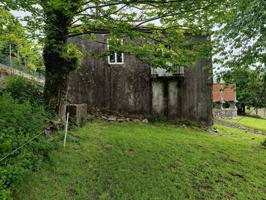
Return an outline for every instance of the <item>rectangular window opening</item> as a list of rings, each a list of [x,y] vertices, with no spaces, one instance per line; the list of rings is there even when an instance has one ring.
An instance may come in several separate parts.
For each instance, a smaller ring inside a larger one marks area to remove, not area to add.
[[[120,52],[112,51],[108,57],[108,64],[124,64],[124,53]],[[109,40],[107,40],[107,47],[109,50]],[[121,39],[121,43],[123,42]]]

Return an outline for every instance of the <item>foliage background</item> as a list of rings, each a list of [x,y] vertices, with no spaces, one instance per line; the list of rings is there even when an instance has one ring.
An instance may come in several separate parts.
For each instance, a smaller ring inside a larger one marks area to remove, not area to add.
[[[11,77],[6,80],[4,84],[1,83],[2,87],[0,91],[0,158],[4,157],[20,146],[27,142],[36,135],[40,134],[40,137],[38,137],[22,148],[12,154],[0,162],[0,199],[12,199],[12,192],[15,188],[29,172],[36,169],[44,158],[47,158],[47,153],[52,146],[42,134],[50,117],[51,117],[45,110],[42,104],[40,89],[34,82],[18,77]]]

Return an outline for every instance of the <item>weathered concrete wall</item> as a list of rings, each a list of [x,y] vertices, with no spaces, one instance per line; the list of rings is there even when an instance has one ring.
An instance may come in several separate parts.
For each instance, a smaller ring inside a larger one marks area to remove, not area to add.
[[[165,111],[165,103],[164,88],[163,83],[159,81],[152,81],[152,114],[157,115],[164,115]]]
[[[166,115],[170,119],[175,119],[195,121],[200,122],[206,124],[212,124],[212,72],[211,68],[210,61],[206,60],[201,60],[192,66],[186,69],[185,72],[184,77],[175,77],[169,78],[169,77],[153,79],[153,91],[152,108],[153,114],[160,115]]]
[[[196,121],[200,122],[204,122],[208,124],[212,124],[212,83],[213,85],[212,76],[212,70],[211,61],[206,59],[207,60],[201,60],[199,61],[191,67],[187,68],[185,71],[184,81],[182,87],[183,92],[182,93],[182,119]]]
[[[87,118],[87,104],[68,104],[66,108],[67,112],[69,112],[69,117],[70,121],[74,122],[76,125],[81,126]]]
[[[127,115],[147,116],[151,115],[158,116],[162,115],[171,118],[182,120],[189,120],[211,124],[212,122],[212,73],[210,64],[210,60],[201,60],[191,67],[185,70],[185,77],[163,77],[155,78],[151,76],[150,66],[132,56],[124,54],[124,65],[109,65],[106,58],[85,58],[81,68],[78,72],[74,72],[70,75],[69,82],[69,99],[71,103],[87,103],[89,112],[94,112],[98,109],[103,112],[114,113],[120,113]],[[89,41],[86,36],[73,39],[70,41],[77,44],[81,51],[86,52],[93,51],[98,54],[102,54],[106,48],[106,44],[107,35],[97,35],[97,39],[100,43]]]
[[[172,119],[175,118],[180,118],[182,114],[181,113],[181,109],[182,103],[181,105],[182,98],[181,100],[182,94],[181,93],[182,91],[180,87],[180,82],[182,82],[184,78],[180,77],[171,77],[173,78],[165,77],[161,77],[159,78],[153,78],[152,81],[152,98],[152,113],[153,115],[162,116],[166,116]]]
[[[177,114],[181,114],[180,112],[180,108],[181,104],[179,96],[180,90],[180,88],[178,86],[178,80],[170,80],[168,83],[168,116],[173,118],[177,116],[179,115]]]
[[[77,72],[71,73],[69,81],[69,100],[73,103],[87,103],[89,111],[93,112],[97,109],[107,112],[113,113],[117,112],[130,115],[142,115],[150,113],[151,103],[151,92],[150,71],[150,67],[133,56],[127,55],[125,53],[124,58],[125,62],[121,65],[109,65],[106,57],[101,59],[97,58],[88,57],[84,59],[81,69]],[[93,51],[94,53],[101,54],[106,50],[106,44],[107,35],[97,35],[97,41],[102,42],[101,44],[93,41],[89,41],[86,36],[78,37],[70,41],[76,43],[82,52],[86,52]]]

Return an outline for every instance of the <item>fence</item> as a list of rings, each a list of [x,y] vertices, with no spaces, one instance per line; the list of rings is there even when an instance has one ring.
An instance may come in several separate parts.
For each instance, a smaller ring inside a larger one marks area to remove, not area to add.
[[[44,81],[45,78],[43,73],[34,71],[30,69],[26,66],[24,65],[16,59],[13,57],[8,56],[10,55],[2,54],[0,52],[0,64],[4,65],[7,69],[8,67],[10,71],[15,70],[16,70],[25,74],[27,74],[43,81]]]

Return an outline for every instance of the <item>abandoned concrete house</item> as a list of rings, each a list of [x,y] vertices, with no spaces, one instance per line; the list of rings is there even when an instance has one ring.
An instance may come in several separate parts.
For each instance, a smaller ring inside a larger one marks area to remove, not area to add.
[[[200,59],[192,66],[188,68],[177,67],[175,72],[168,72],[161,68],[154,68],[133,56],[127,54],[115,52],[106,59],[88,58],[84,58],[82,65],[79,71],[71,73],[69,79],[68,98],[71,103],[80,104],[84,103],[88,105],[88,112],[92,113],[99,111],[105,113],[142,118],[147,117],[164,117],[168,119],[194,121],[209,125],[212,124],[212,80],[211,59]],[[82,36],[72,39],[71,42],[75,43],[82,52],[87,52],[92,50],[96,53],[101,53],[108,48],[106,44],[108,37],[106,34],[99,34],[96,39],[102,43],[89,40],[87,36]]]
[[[234,118],[238,117],[237,116],[237,112],[236,101],[237,103],[236,96],[236,86],[237,85],[233,84],[215,83],[217,84],[213,84],[213,115],[217,117]]]

